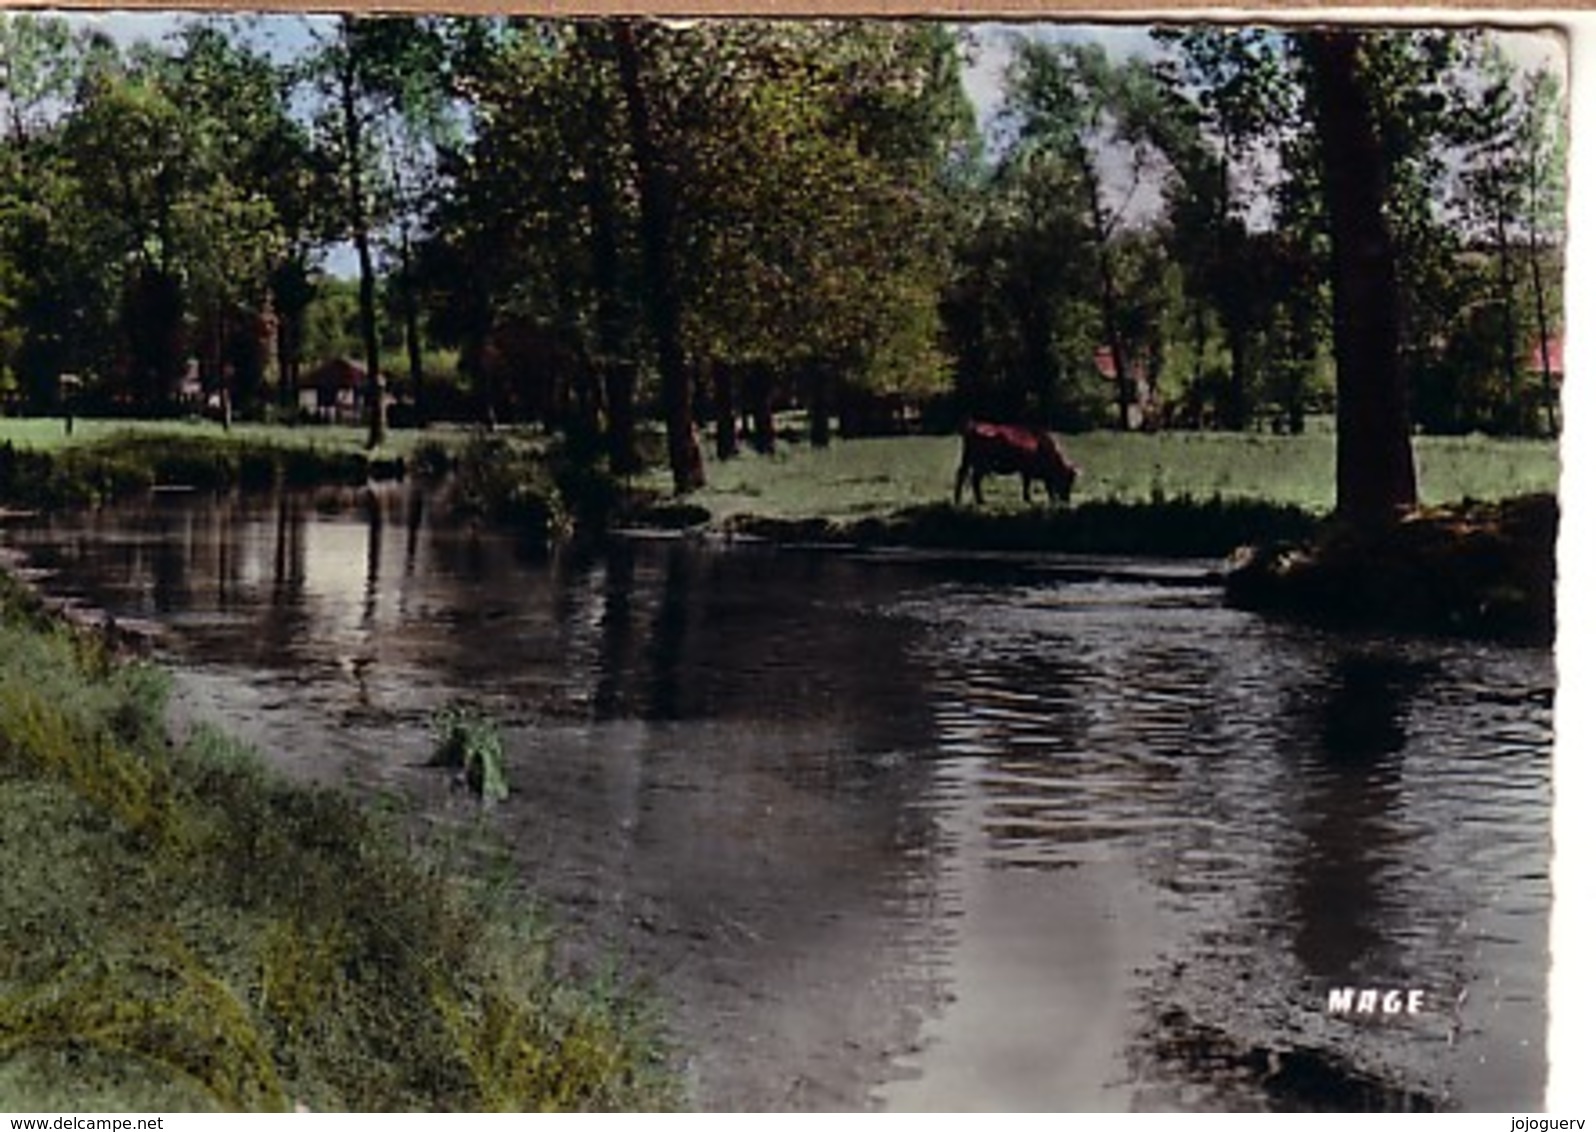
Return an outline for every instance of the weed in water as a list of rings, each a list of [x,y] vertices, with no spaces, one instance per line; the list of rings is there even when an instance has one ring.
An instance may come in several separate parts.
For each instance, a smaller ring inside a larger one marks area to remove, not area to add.
[[[504,746],[499,726],[473,706],[456,704],[443,709],[434,717],[434,727],[439,737],[430,764],[462,772],[467,785],[487,803],[502,802],[509,794]]]

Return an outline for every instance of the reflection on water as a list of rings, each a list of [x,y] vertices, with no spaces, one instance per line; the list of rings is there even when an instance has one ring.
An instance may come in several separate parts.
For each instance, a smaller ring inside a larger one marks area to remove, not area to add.
[[[553,560],[507,536],[433,523],[418,492],[236,503],[179,497],[8,530],[62,591],[166,625],[186,704],[253,737],[291,774],[410,794],[433,818],[456,820],[470,809],[424,768],[431,711],[469,696],[508,724],[513,799],[491,817],[523,876],[595,940],[656,982],[689,1049],[700,1104],[745,1107],[1260,1107],[1296,1103],[1254,1079],[1196,1070],[1154,1051],[1171,1012],[1221,1032],[1240,1052],[1316,1048],[1452,1107],[1537,1107],[1544,1074],[1551,663],[1549,654],[1449,643],[1326,636],[1223,609],[1195,569],[807,554],[639,541]],[[1341,985],[1423,987],[1434,1008],[1414,1020],[1360,1024],[1326,1016],[1327,990]]]

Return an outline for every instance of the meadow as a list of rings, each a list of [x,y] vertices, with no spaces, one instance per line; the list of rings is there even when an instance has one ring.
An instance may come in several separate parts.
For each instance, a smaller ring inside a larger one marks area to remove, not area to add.
[[[770,457],[747,452],[722,461],[706,452],[707,485],[686,498],[673,498],[657,432],[645,431],[638,440],[653,456],[651,470],[622,483],[537,429],[515,427],[489,434],[466,426],[393,430],[383,450],[367,453],[362,429],[317,426],[239,425],[226,433],[216,423],[83,421],[68,437],[60,421],[0,421],[0,500],[15,506],[52,507],[94,505],[165,483],[212,489],[349,484],[455,467],[448,504],[462,516],[516,526],[544,539],[600,531],[613,524],[718,529],[782,540],[1093,553],[1223,556],[1240,545],[1305,538],[1334,505],[1334,439],[1323,421],[1299,437],[1256,433],[1092,433],[1060,437],[1068,453],[1084,469],[1069,507],[1050,506],[1039,486],[1027,505],[1016,477],[987,479],[985,504],[951,502],[961,440],[949,435],[836,440],[825,449],[786,439]],[[1548,441],[1422,436],[1414,441],[1424,505],[1498,500],[1557,490],[1558,446]]]
[[[1073,502],[1139,504],[1178,499],[1266,502],[1323,514],[1333,506],[1335,438],[1322,421],[1303,435],[1207,432],[1122,433],[1105,431],[1059,437],[1068,455],[1084,468]],[[708,485],[689,498],[717,520],[740,514],[782,519],[815,518],[846,521],[951,501],[960,440],[949,435],[847,439],[816,450],[803,441],[782,442],[773,456],[761,457],[747,450],[726,461],[717,460],[703,436]],[[60,418],[0,419],[0,444],[53,454],[76,448],[109,449],[128,439],[136,449],[222,445],[242,449],[308,450],[332,457],[367,456],[365,429],[351,426],[296,426],[238,423],[225,433],[216,422],[79,419],[68,436]],[[1419,435],[1414,441],[1423,504],[1495,499],[1556,490],[1560,465],[1555,441]],[[409,460],[425,447],[459,450],[473,430],[459,425],[420,429],[392,429],[377,457]],[[1006,512],[1023,507],[1017,478],[988,480],[987,507]],[[668,495],[669,471],[660,467],[637,478],[636,487]],[[506,437],[535,436],[534,430],[504,429]]]
[[[1077,508],[1098,504],[1137,505],[1181,501],[1272,504],[1324,515],[1334,504],[1334,436],[1326,431],[1312,431],[1296,437],[1256,433],[1187,433],[1129,434],[1102,432],[1058,437],[1069,457],[1084,468],[1072,499]],[[720,521],[741,514],[780,519],[820,518],[845,522],[950,502],[961,442],[954,436],[907,436],[839,441],[822,450],[789,443],[768,459],[745,453],[726,461],[706,459],[708,486],[689,498]],[[1556,490],[1560,468],[1556,443],[1547,441],[1421,436],[1414,441],[1422,504],[1495,499]],[[988,479],[984,490],[987,510],[1009,513],[1025,510],[1017,477]],[[1044,508],[1045,493],[1034,484],[1032,508]],[[650,486],[665,487],[669,482],[661,476]]]

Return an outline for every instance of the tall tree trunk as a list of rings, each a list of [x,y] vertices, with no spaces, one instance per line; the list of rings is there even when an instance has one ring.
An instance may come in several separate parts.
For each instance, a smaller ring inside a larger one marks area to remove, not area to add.
[[[1184,399],[1193,414],[1187,426],[1197,431],[1205,428],[1206,375],[1205,362],[1209,338],[1209,322],[1207,305],[1201,298],[1192,298],[1194,353],[1195,360],[1192,373]],[[1191,396],[1194,389],[1198,396]]]
[[[1043,286],[1027,286],[1026,301],[1021,304],[1018,316],[1021,330],[1023,356],[1028,386],[1005,412],[1005,416],[1020,416],[1039,426],[1045,426],[1055,403],[1059,382],[1059,369],[1054,342],[1054,327],[1051,313],[1042,297]],[[1030,407],[1025,403],[1026,395],[1035,395],[1035,418],[1030,420]]]
[[[717,358],[711,364],[711,375],[716,425],[715,440],[717,458],[723,461],[733,458],[738,453],[735,387],[736,374],[732,363]]]
[[[1099,276],[1099,301],[1103,327],[1115,370],[1120,429],[1130,431],[1130,407],[1134,398],[1128,357],[1120,327],[1119,297],[1111,262],[1109,244],[1109,223],[1101,202],[1097,174],[1083,145],[1077,153],[1077,163],[1082,173],[1089,197]]]
[[[294,338],[295,330],[288,317],[280,317],[276,329],[276,348],[278,371],[278,406],[286,413],[292,411],[298,399],[297,349]]]
[[[304,335],[305,314],[315,295],[315,290],[308,277],[308,271],[297,255],[280,264],[273,274],[271,294],[273,307],[277,317],[277,346],[279,393],[281,407],[286,410],[295,409],[299,397],[299,381]]]
[[[367,447],[374,449],[385,443],[387,431],[384,381],[381,374],[376,321],[376,289],[371,247],[371,236],[362,165],[363,127],[358,104],[358,79],[354,56],[346,40],[355,16],[345,15],[346,49],[339,76],[344,150],[347,163],[347,203],[350,232],[356,251],[359,276],[359,323],[364,349],[369,426]]]
[[[1336,30],[1307,33],[1303,41],[1316,86],[1316,112],[1323,157],[1328,209],[1331,226],[1334,332],[1337,379],[1336,489],[1338,514],[1359,521],[1384,521],[1416,503],[1417,495],[1404,376],[1399,365],[1396,276],[1392,243],[1382,210],[1387,181],[1386,159],[1375,130],[1373,111],[1360,74],[1358,33]]]
[[[403,224],[401,234],[401,297],[409,377],[412,400],[412,427],[425,422],[425,399],[423,361],[420,330],[420,310],[409,225]]]
[[[1557,399],[1550,359],[1550,333],[1544,282],[1540,262],[1539,226],[1535,218],[1535,211],[1532,202],[1528,232],[1531,278],[1537,324],[1538,351],[1549,434],[1556,436],[1560,430]],[[1532,160],[1530,171],[1531,181],[1529,198],[1533,203],[1539,197],[1539,163]]]
[[[1247,290],[1256,284],[1247,270],[1245,228],[1239,225],[1231,227],[1232,199],[1230,189],[1231,139],[1227,130],[1223,140],[1219,174],[1218,216],[1214,226],[1215,246],[1215,269],[1220,280],[1228,280],[1230,285],[1219,290],[1222,297],[1219,309],[1225,340],[1231,359],[1229,388],[1217,409],[1223,428],[1234,431],[1245,431],[1249,418],[1248,393],[1249,386],[1248,355],[1249,322],[1247,308],[1250,297]]]
[[[1231,358],[1231,373],[1222,413],[1224,428],[1234,431],[1245,431],[1248,425],[1249,415],[1247,390],[1249,385],[1247,361],[1248,349],[1248,334],[1244,319],[1231,316],[1226,319],[1225,333]]]
[[[832,388],[833,380],[830,363],[820,358],[811,358],[803,364],[804,381],[810,399],[809,416],[809,434],[811,446],[817,448],[828,447],[831,437]]]
[[[775,380],[774,368],[769,362],[761,360],[750,364],[743,371],[743,390],[744,404],[753,421],[753,444],[755,451],[763,455],[774,455],[776,440],[773,400]]]
[[[621,19],[611,25],[626,103],[638,183],[644,268],[647,281],[647,306],[658,350],[669,456],[675,490],[682,495],[704,486],[705,474],[692,418],[691,375],[686,363],[681,330],[681,303],[672,248],[674,217],[674,186],[658,152],[651,109],[643,86],[641,60],[634,21]]]
[[[590,140],[583,153],[590,245],[596,294],[596,319],[601,371],[605,374],[604,397],[606,408],[605,437],[611,469],[616,475],[633,475],[643,467],[635,436],[636,366],[622,360],[625,353],[625,312],[622,307],[622,278],[617,215],[611,168],[606,151],[605,125],[610,115],[609,100],[596,90],[586,104]],[[593,39],[587,49],[596,55],[601,45]]]
[[[137,268],[127,288],[123,315],[134,395],[142,411],[164,416],[171,411],[174,393],[183,373],[184,358],[183,307],[180,281],[176,276],[152,265]]]
[[[1514,285],[1507,228],[1506,206],[1502,196],[1499,170],[1494,188],[1497,201],[1494,220],[1498,283],[1503,313],[1502,340],[1502,361],[1509,428],[1515,433],[1522,431],[1526,421],[1520,397],[1518,374],[1519,333],[1514,298]]]

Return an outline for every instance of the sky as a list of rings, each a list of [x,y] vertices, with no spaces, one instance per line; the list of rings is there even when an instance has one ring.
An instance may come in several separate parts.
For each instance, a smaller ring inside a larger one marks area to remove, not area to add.
[[[1074,23],[974,23],[976,52],[964,75],[965,88],[981,115],[989,117],[1000,99],[1002,71],[1009,57],[1008,43],[1015,35],[1026,33],[1061,42],[1099,42],[1116,61],[1135,55],[1151,56],[1158,52],[1145,24]],[[177,12],[79,11],[64,13],[71,20],[100,27],[121,43],[129,43],[140,38],[159,39],[193,16]],[[334,17],[323,15],[277,15],[262,18],[263,33],[282,53],[291,53],[308,42],[312,26],[329,24]],[[1557,36],[1524,32],[1503,32],[1503,42],[1510,56],[1526,67],[1566,62]]]
[[[1002,101],[1003,74],[1012,56],[1012,45],[1020,35],[1061,43],[1099,43],[1116,63],[1137,55],[1154,59],[1162,50],[1151,36],[1149,24],[1073,23],[988,23],[971,23],[973,30],[962,84],[989,139]],[[124,45],[141,38],[157,40],[171,33],[194,16],[173,12],[67,12],[70,20],[100,27]],[[261,17],[251,36],[278,58],[289,57],[306,49],[320,26],[324,28],[336,17],[325,15],[278,14]],[[1105,173],[1105,189],[1115,210],[1122,209],[1132,221],[1155,210],[1159,202],[1152,178],[1133,181],[1128,162],[1110,156]],[[1504,31],[1501,40],[1508,55],[1523,67],[1552,66],[1567,71],[1566,51],[1557,35]],[[350,255],[334,253],[330,267],[336,274],[352,274],[353,263]]]

